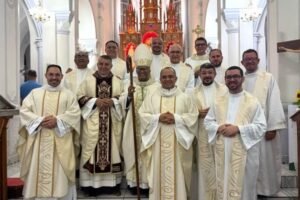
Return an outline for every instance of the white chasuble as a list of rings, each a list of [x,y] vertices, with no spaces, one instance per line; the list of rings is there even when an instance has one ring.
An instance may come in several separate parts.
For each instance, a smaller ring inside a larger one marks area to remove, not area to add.
[[[33,134],[27,132],[24,127],[20,132],[20,137],[18,147],[18,153],[20,154],[21,162],[21,171],[20,176],[24,179],[25,183],[23,192],[25,198],[63,198],[70,194],[70,186],[75,185],[75,164],[74,135],[71,133],[67,133],[59,137],[56,129],[38,128]],[[38,90],[34,90],[24,101],[21,111],[21,122],[28,129],[34,121],[38,121],[38,118],[51,115],[56,116],[57,120],[62,120],[62,123],[66,123],[72,127],[78,132],[80,119],[78,116],[80,113],[79,107],[75,98],[71,93],[71,91],[66,92],[65,90],[59,91],[47,91],[42,88]],[[71,104],[75,104],[73,109]],[[69,112],[65,115],[64,117],[64,112]],[[68,196],[67,198],[72,198],[72,196]],[[27,137],[26,134],[32,134],[28,136]]]
[[[120,100],[124,114],[126,117],[124,125],[123,133],[122,146],[122,151],[124,156],[125,172],[127,183],[130,187],[136,187],[137,185],[136,181],[135,158],[133,155],[135,154],[134,145],[133,130],[132,103],[128,104],[128,94],[124,93],[120,98]],[[146,166],[142,159],[141,160],[140,151],[142,143],[140,131],[140,121],[138,111],[141,106],[143,102],[145,97],[151,93],[159,88],[159,84],[153,80],[150,80],[146,82],[140,82],[136,80],[135,83],[134,101],[135,105],[134,110],[135,108],[135,116],[136,136],[138,157],[139,167],[139,173],[140,181],[139,179],[140,188],[146,189],[148,186]]]
[[[188,97],[178,89],[174,88],[175,89],[167,90],[161,89],[146,97],[139,111],[141,122],[141,132],[143,145],[142,156],[147,167],[148,180],[150,189],[149,194],[149,199],[154,200],[174,199],[181,200],[187,199],[190,194],[191,172],[193,152],[191,147],[196,129],[197,115],[197,110],[189,97]],[[169,112],[174,114],[175,124],[163,124],[158,121],[160,113],[164,113],[165,112]]]
[[[197,160],[198,172],[198,199],[214,200],[216,197],[216,185],[215,164],[213,150],[213,146],[208,143],[208,134],[204,126],[202,118],[199,118],[197,140],[197,148],[195,148],[197,152],[196,155],[197,155],[196,160]],[[210,86],[205,86],[202,84],[198,86],[194,89],[194,100],[197,106],[198,110],[202,110],[208,108],[212,106],[216,96],[219,96],[223,94],[227,91],[227,87],[225,85],[217,83],[218,82],[213,82]]]
[[[199,70],[201,65],[205,63],[209,63],[210,62],[209,60],[209,56],[207,54],[199,56],[200,55],[194,54],[192,56],[187,58],[185,61],[186,64],[189,64],[192,68],[194,72],[198,71]]]
[[[177,144],[174,131],[172,125],[163,125],[160,130],[161,134],[159,135],[160,139],[160,162],[161,160],[160,169],[160,187],[161,199],[176,199],[176,168],[177,152],[173,150],[176,149]],[[175,113],[175,105],[176,97],[171,98],[167,98],[161,97],[161,113],[169,112],[171,113]]]
[[[126,63],[125,61],[118,57],[113,59],[112,60],[112,67],[111,71],[113,74],[115,76],[124,81],[127,77],[126,76],[127,72]]]
[[[64,80],[64,84],[66,88],[70,90],[75,94],[76,94],[78,88],[82,81],[88,76],[92,75],[92,70],[88,68],[83,68],[85,69],[74,69],[70,72],[66,74],[65,73]]]
[[[191,93],[194,88],[194,83],[195,85],[194,78],[195,80],[194,75],[192,70],[191,67],[188,66],[181,62],[177,64],[171,64],[172,68],[176,71],[177,80],[176,82],[176,86],[184,92]]]
[[[268,196],[276,193],[280,190],[281,178],[281,165],[282,161],[281,152],[281,144],[280,135],[278,130],[285,128],[285,116],[283,110],[282,104],[280,98],[280,93],[278,85],[276,81],[273,76],[269,73],[258,70],[256,72],[245,75],[244,86],[245,90],[249,92],[256,97],[261,104],[265,114],[267,122],[267,131],[276,130],[277,132],[276,136],[274,139],[267,141],[266,139],[262,139],[260,143],[260,158],[259,171],[257,192],[259,194]]]
[[[160,73],[161,69],[162,69],[167,66],[170,66],[170,61],[169,56],[164,53],[162,53],[158,55],[153,54],[153,56],[150,68],[151,70],[151,76],[155,81],[159,82],[160,77]]]
[[[226,94],[218,98],[209,111],[204,121],[205,126],[208,133],[209,142],[214,144],[214,150],[216,170],[217,194],[216,199],[221,200],[233,199],[254,200],[256,199],[256,183],[258,171],[258,161],[259,155],[257,143],[262,139],[266,124],[262,109],[255,97],[244,91],[238,94]],[[219,135],[217,132],[219,126],[227,123],[237,125],[239,129],[239,133],[233,137],[224,137],[223,135]]]

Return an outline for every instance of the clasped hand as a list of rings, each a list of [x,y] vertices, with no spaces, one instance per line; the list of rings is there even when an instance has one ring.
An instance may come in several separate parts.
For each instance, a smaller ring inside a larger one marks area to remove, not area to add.
[[[56,117],[52,115],[51,115],[44,117],[44,118],[41,123],[41,127],[45,128],[52,129],[56,127],[57,121]]]
[[[107,108],[112,107],[113,103],[113,100],[109,98],[106,98],[102,99],[98,98],[96,101],[96,104],[98,108],[109,107]]]
[[[219,135],[220,134],[221,134],[226,137],[233,137],[237,134],[239,133],[239,129],[238,126],[237,126],[230,124],[224,124],[220,126],[219,127],[217,131]]]
[[[167,113],[162,113],[159,118],[159,122],[167,124],[175,124],[175,119],[173,114],[169,112],[165,112]]]

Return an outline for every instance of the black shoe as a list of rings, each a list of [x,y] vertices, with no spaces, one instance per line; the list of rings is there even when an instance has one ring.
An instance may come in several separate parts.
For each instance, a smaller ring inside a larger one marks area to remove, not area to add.
[[[147,197],[148,199],[149,195],[149,189],[140,189],[141,196],[142,195],[143,195]]]
[[[129,187],[128,185],[128,189],[132,196],[133,195],[137,195],[137,187]]]

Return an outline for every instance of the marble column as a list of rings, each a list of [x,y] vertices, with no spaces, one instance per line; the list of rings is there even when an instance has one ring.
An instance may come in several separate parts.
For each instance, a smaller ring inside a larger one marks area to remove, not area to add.
[[[70,45],[69,44],[70,40],[69,36],[70,32],[69,30],[70,26],[69,19],[69,11],[59,11],[61,12],[56,12],[55,17],[56,15],[56,24],[57,52],[57,64],[59,64],[62,68],[63,72],[65,72],[68,68],[73,66],[73,63],[69,63],[69,54],[71,58],[72,57],[74,56],[70,55],[69,49]]]

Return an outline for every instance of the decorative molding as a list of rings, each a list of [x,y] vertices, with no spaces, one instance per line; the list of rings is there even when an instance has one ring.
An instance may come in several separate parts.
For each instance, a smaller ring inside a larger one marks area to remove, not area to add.
[[[262,34],[258,32],[254,32],[253,35],[255,38],[261,38],[263,35]]]
[[[256,45],[258,46],[260,42],[260,39],[264,36],[262,34],[258,32],[254,32],[253,35],[254,39],[254,43],[258,44]]]
[[[229,33],[238,33],[239,31],[239,21],[240,19],[239,14],[239,10],[241,9],[233,8],[225,8],[227,9],[223,9],[222,15],[225,23],[227,27],[226,32]]]
[[[43,40],[42,38],[37,38],[36,37],[35,42],[37,48],[42,48]]]
[[[227,28],[226,31],[228,34],[234,33],[238,33],[239,31],[239,29],[237,28]]]

